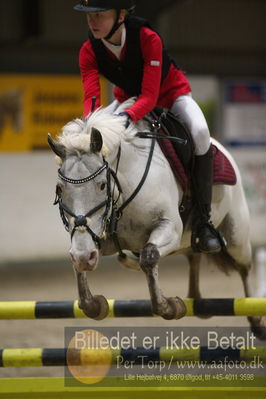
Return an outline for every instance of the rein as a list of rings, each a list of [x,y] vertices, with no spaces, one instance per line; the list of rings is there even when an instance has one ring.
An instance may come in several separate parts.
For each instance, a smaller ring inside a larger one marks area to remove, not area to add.
[[[157,138],[153,137],[147,162],[144,173],[140,182],[129,198],[117,209],[117,203],[122,192],[122,189],[117,175],[121,153],[121,147],[119,147],[116,170],[111,169],[103,157],[103,165],[94,173],[82,179],[73,179],[65,176],[59,168],[58,175],[63,181],[76,185],[83,184],[92,180],[106,169],[107,171],[107,199],[95,207],[84,215],[76,215],[63,203],[61,195],[61,190],[59,186],[56,187],[56,197],[53,205],[59,205],[59,210],[62,221],[67,231],[70,231],[70,223],[73,227],[71,234],[71,240],[76,230],[77,231],[87,231],[97,245],[100,250],[101,246],[101,241],[105,236],[107,230],[113,240],[120,255],[121,256],[126,256],[123,252],[120,245],[117,233],[118,222],[122,215],[123,211],[135,197],[141,189],[147,177],[150,167],[154,150],[156,139]],[[89,226],[90,222],[91,222],[89,218],[105,206],[105,211],[103,217],[103,231],[101,235],[94,233]],[[114,191],[111,193],[111,179],[112,177],[119,192],[118,199],[114,200]],[[65,212],[73,218],[69,223],[65,215]],[[110,213],[110,217],[108,218],[109,213]]]
[[[139,192],[144,184],[149,172],[154,151],[156,140],[156,136],[154,136],[151,143],[150,150],[147,162],[144,173],[138,185],[134,191],[128,199],[118,208],[115,207],[117,206],[113,206],[113,209],[111,217],[110,222],[109,234],[111,235],[115,245],[118,251],[120,256],[124,258],[126,255],[122,250],[119,240],[118,236],[117,231],[118,222],[122,215],[123,211],[136,196]],[[117,167],[119,163],[120,162],[118,162]],[[138,132],[137,135],[138,137]]]

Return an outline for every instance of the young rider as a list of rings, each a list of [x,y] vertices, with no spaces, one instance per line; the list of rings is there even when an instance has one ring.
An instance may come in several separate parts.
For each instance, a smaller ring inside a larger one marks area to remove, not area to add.
[[[145,20],[131,15],[135,7],[131,0],[82,0],[73,9],[85,12],[90,32],[89,40],[84,43],[80,51],[79,62],[84,90],[84,114],[89,115],[92,105],[92,97],[96,97],[96,107],[100,107],[100,93],[99,74],[104,76],[115,85],[114,96],[120,103],[131,97],[136,95],[136,102],[123,113],[128,119],[136,122],[141,119],[156,106],[160,106],[170,109],[186,127],[191,133],[195,148],[194,187],[193,193],[197,204],[192,227],[198,250],[207,253],[215,253],[221,251],[221,242],[219,238],[219,234],[214,228],[210,220],[212,185],[212,165],[213,157],[210,142],[210,133],[204,116],[196,102],[192,99],[190,85],[183,73],[176,65],[165,50],[161,39]]]

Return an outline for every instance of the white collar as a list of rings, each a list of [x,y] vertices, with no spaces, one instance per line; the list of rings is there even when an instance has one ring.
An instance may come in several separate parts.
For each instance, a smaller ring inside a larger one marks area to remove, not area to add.
[[[123,23],[122,27],[121,44],[119,45],[112,44],[106,40],[105,39],[101,39],[104,45],[118,58],[120,58],[121,52],[125,44],[126,38],[126,29],[124,24]]]

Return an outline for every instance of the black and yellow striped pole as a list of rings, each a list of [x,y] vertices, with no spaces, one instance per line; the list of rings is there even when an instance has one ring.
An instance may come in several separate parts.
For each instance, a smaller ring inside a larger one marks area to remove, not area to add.
[[[163,361],[167,364],[185,361],[196,362],[205,362],[205,363],[229,361],[235,362],[246,361],[253,361],[256,356],[262,364],[266,364],[266,346],[258,346],[255,348],[230,348],[224,349],[220,347],[213,349],[203,346],[196,348],[172,349],[165,347],[160,347],[152,349],[147,349],[142,347],[125,349],[107,349],[111,352],[111,363],[116,365],[119,361],[121,366],[126,362],[133,362],[134,365],[147,364],[150,362],[156,362]],[[17,348],[11,349],[5,348],[0,350],[0,367],[32,367],[55,366],[61,366],[80,365],[84,366],[91,365],[98,362],[99,355],[103,360],[106,349],[98,349],[88,348],[84,349],[62,348]],[[109,363],[110,358],[106,357],[107,358]]]
[[[77,301],[59,301],[55,302],[47,301],[12,301],[0,302],[0,319],[30,319],[77,318],[85,318],[87,317],[79,307]],[[266,298],[240,298],[210,299],[196,299],[186,298],[184,301],[187,309],[186,316],[195,316],[199,315],[204,316],[266,316]],[[120,300],[108,299],[109,311],[108,317],[150,317],[154,316],[151,306],[150,300]]]

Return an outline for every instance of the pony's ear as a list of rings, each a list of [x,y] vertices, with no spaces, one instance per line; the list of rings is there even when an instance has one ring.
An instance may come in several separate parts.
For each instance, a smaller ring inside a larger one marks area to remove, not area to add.
[[[65,158],[66,152],[65,147],[61,144],[53,140],[50,134],[48,134],[48,143],[50,147],[56,155],[60,157],[61,159]]]
[[[101,151],[103,144],[102,136],[99,130],[93,127],[92,126],[91,133],[90,149],[92,153],[96,153]]]

